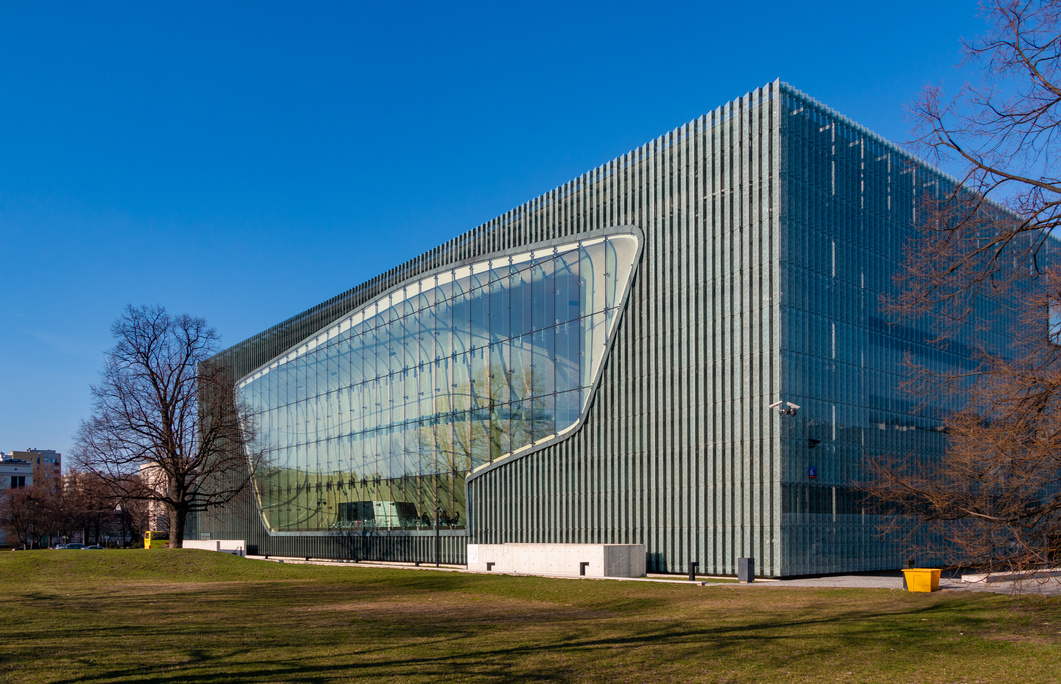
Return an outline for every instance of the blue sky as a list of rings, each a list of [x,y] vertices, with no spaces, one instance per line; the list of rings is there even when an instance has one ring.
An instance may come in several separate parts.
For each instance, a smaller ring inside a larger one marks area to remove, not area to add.
[[[318,303],[769,81],[780,78],[889,139],[902,142],[910,138],[906,109],[926,84],[959,84],[960,39],[984,30],[975,2],[896,2],[885,3],[500,3],[227,3],[0,2],[0,370],[0,450],[51,448],[68,453],[79,421],[91,413],[89,387],[98,378],[112,323],[126,304],[162,304],[173,312],[205,316],[228,346]]]

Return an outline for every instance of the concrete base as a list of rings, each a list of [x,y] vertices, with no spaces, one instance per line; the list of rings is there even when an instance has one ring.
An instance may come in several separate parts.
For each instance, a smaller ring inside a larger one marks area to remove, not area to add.
[[[241,556],[245,556],[245,540],[185,540],[181,548],[190,549],[198,549],[228,553]]]
[[[646,553],[644,545],[582,544],[511,543],[507,544],[467,544],[467,566],[469,570],[485,572],[502,572],[558,576],[617,577],[640,577],[646,575]]]
[[[1032,570],[1013,572],[1004,572],[988,574],[963,574],[961,577],[962,581],[968,583],[992,583],[1061,577],[1061,569],[1057,568]]]

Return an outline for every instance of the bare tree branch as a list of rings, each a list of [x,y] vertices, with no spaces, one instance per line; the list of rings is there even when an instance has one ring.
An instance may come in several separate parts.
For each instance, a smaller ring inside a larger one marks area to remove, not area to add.
[[[82,423],[77,435],[74,458],[83,468],[106,482],[118,499],[150,501],[164,505],[169,512],[171,540],[176,547],[182,543],[188,515],[227,503],[249,485],[258,457],[244,448],[253,436],[253,426],[238,404],[234,384],[221,367],[208,361],[217,348],[218,335],[201,317],[171,316],[161,307],[129,307],[111,328],[117,344],[108,352],[100,383],[92,387],[94,410],[92,417]]]
[[[921,319],[940,332],[939,343],[955,332],[971,343],[972,363],[928,369],[906,360],[912,372],[906,389],[916,396],[932,397],[953,408],[941,419],[949,441],[943,458],[903,453],[868,465],[871,477],[866,487],[897,529],[907,529],[912,515],[925,528],[934,551],[990,568],[1030,568],[1058,562],[1061,551],[1061,354],[1060,337],[1061,265],[1054,229],[1061,223],[1061,181],[1054,167],[1061,130],[1061,1],[997,0],[984,5],[992,27],[986,36],[967,44],[964,66],[970,78],[952,99],[945,99],[942,88],[927,88],[915,109],[919,150],[935,162],[958,162],[964,170],[952,188],[924,184],[917,224],[922,237],[905,247],[905,269],[898,281],[900,295],[890,302],[893,315],[909,321]]]

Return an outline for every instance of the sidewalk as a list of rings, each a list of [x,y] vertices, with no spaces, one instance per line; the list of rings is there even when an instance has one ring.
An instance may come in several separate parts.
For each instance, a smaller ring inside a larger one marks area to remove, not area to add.
[[[636,578],[593,578],[564,575],[550,576],[560,579],[596,579],[681,584],[714,588],[727,588],[744,589],[814,587],[868,589],[872,588],[902,590],[903,580],[901,571],[890,572],[793,578],[758,578],[751,585],[734,582],[732,577],[718,577],[698,575],[696,582],[689,582],[687,576],[654,574]],[[1008,581],[992,582],[964,582],[961,577],[945,576],[940,579],[939,590],[991,592],[1005,594],[1020,593],[1050,595],[1061,595],[1061,578],[1056,577],[1025,580],[1021,582]],[[374,561],[352,561],[296,557],[260,556],[247,556],[247,558],[281,563],[341,566],[356,568],[380,568],[488,574],[468,570],[462,565],[442,565],[438,567],[428,563],[420,564]],[[520,573],[505,573],[516,576]]]
[[[757,581],[751,585],[739,585],[737,586],[788,587],[876,588],[896,589],[902,590],[903,580],[901,572],[849,575],[842,575]],[[1031,579],[1021,581],[975,582],[967,582],[956,576],[945,576],[940,579],[939,590],[991,592],[1005,594],[1020,593],[1050,595],[1061,595],[1061,578],[1054,577]],[[724,583],[712,586],[731,586]]]

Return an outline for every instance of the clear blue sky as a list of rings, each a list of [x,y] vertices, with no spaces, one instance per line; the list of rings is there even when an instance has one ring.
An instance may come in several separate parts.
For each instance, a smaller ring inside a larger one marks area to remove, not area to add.
[[[959,39],[982,32],[976,1],[882,3],[821,2],[667,3],[406,3],[2,2],[0,10],[0,449],[53,448],[68,454],[79,420],[90,415],[89,385],[98,378],[112,323],[126,304],[156,304],[207,318],[228,346],[324,300],[777,77],[899,143],[910,138],[906,108],[925,84],[958,83]]]

